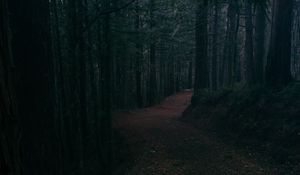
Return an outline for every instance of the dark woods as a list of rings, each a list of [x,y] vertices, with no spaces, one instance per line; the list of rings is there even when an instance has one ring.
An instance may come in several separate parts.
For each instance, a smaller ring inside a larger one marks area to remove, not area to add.
[[[292,35],[297,35],[297,24],[293,26],[292,23],[297,23],[297,8],[292,5],[299,3],[291,0],[287,1],[276,0],[270,1],[266,0],[258,1],[248,0],[244,1],[228,0],[227,2],[215,1],[199,1],[198,6],[196,33],[196,70],[195,91],[202,89],[210,89],[215,90],[226,87],[232,87],[241,84],[250,87],[268,86],[273,87],[283,87],[292,81],[292,72],[296,77],[298,73],[297,49],[298,45],[294,43],[299,39],[293,37],[293,46],[295,50],[291,48]],[[291,64],[291,55],[293,51],[293,64]],[[295,13],[295,18],[292,17]]]
[[[114,141],[113,136],[111,115],[113,109],[125,109],[148,106],[156,104],[165,97],[183,89],[191,88],[192,84],[193,32],[186,31],[193,27],[193,22],[182,20],[188,17],[191,7],[190,3],[164,2],[153,0],[149,1],[75,0],[66,1],[54,0],[49,1],[39,0],[26,1],[10,0],[3,0],[1,4],[1,70],[0,78],[1,83],[0,104],[1,117],[0,124],[1,131],[0,158],[0,174],[26,174],[30,175],[53,174],[110,174],[117,155],[113,150]],[[176,22],[185,23],[181,27]]]
[[[192,121],[195,126],[205,126],[209,131],[214,130],[225,142],[231,141],[253,153],[257,153],[259,158],[266,159],[267,164],[278,168],[278,174],[299,174],[299,144],[299,135],[300,131],[299,118],[299,60],[299,0],[251,0],[205,1],[198,1],[196,17],[196,44],[194,97],[192,99],[192,105],[186,110],[184,118],[188,121]]]
[[[113,110],[140,108],[157,104],[165,97],[185,89],[194,87],[196,97],[204,90],[216,90],[241,84],[246,87],[267,86],[272,88],[282,87],[300,76],[299,61],[299,12],[298,1],[286,0],[261,1],[249,0],[244,1],[232,0],[223,1],[211,0],[132,0],[32,0],[28,1],[10,0],[1,0],[0,5],[0,140],[0,174],[26,175],[63,174],[102,174],[109,175],[116,162],[118,154],[114,147],[116,141],[112,127],[112,114]]]

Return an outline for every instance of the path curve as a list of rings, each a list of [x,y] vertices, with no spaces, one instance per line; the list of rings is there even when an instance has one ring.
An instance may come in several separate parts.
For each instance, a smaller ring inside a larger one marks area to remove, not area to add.
[[[275,174],[260,166],[249,156],[243,155],[231,147],[225,144],[219,139],[212,134],[209,134],[188,124],[178,120],[183,112],[190,103],[192,92],[186,91],[169,97],[160,105],[154,107],[116,114],[116,127],[125,138],[132,153],[134,160],[133,165],[129,167],[121,174],[130,175],[261,175]]]

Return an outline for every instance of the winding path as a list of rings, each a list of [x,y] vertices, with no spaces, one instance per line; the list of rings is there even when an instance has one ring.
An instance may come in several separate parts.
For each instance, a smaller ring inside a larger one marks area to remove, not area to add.
[[[169,97],[160,105],[149,108],[117,114],[117,118],[116,127],[126,139],[132,154],[134,160],[131,166],[121,173],[127,175],[255,175],[264,174],[262,175],[273,174],[269,170],[262,167],[253,159],[249,155],[244,155],[230,146],[224,143],[214,135],[193,127],[189,124],[178,120],[182,113],[189,104],[193,92],[183,92],[176,95]]]

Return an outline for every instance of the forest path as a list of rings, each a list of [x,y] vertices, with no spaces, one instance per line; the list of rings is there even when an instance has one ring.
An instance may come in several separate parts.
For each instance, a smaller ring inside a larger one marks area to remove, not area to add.
[[[269,170],[262,167],[253,159],[249,156],[245,155],[226,144],[219,139],[212,133],[208,133],[203,130],[195,128],[189,124],[178,120],[183,112],[190,103],[192,92],[183,92],[167,98],[162,104],[149,108],[117,114],[116,127],[125,138],[134,159],[132,165],[120,174],[131,175],[245,175],[272,174]]]

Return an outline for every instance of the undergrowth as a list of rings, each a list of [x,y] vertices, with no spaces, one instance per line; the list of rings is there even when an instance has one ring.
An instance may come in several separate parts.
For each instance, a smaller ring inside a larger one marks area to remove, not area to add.
[[[185,113],[185,119],[189,119],[198,120],[201,125],[204,125],[210,129],[214,130],[219,134],[223,136],[232,138],[237,143],[249,146],[272,158],[276,163],[288,163],[300,161],[300,83],[293,83],[281,90],[272,90],[265,88],[259,88],[247,89],[240,87],[225,89],[215,92],[206,92],[200,93],[197,97],[193,97],[191,105]]]

